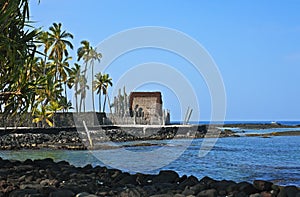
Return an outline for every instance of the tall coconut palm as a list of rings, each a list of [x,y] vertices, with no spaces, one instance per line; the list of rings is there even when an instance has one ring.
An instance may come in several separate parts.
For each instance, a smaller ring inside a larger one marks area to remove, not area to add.
[[[64,84],[64,96],[67,98],[65,99],[69,98],[67,96],[67,88],[68,74],[69,74],[71,69],[69,67],[69,61],[73,58],[69,57],[65,57],[63,61],[61,62],[57,62],[58,66],[59,64],[58,68],[57,72],[58,72],[60,79],[60,81],[59,82]]]
[[[103,112],[105,112],[105,107],[106,101],[108,94],[107,89],[108,91],[108,86],[112,86],[113,85],[112,80],[113,79],[109,77],[109,74],[103,74],[102,77],[102,81],[103,85],[102,89],[103,95],[105,95],[104,99],[103,108]]]
[[[70,69],[69,74],[69,78],[67,82],[67,84],[70,89],[74,86],[75,94],[75,107],[77,114],[78,112],[78,88],[80,76],[80,68],[81,66],[79,64],[75,63],[73,68]]]
[[[79,48],[77,52],[78,58],[78,60],[79,62],[82,57],[85,63],[85,68],[83,72],[85,77],[87,77],[86,75],[88,63],[90,63],[91,68],[91,72],[92,78],[94,75],[94,65],[95,61],[101,62],[100,61],[101,57],[102,59],[102,54],[97,52],[97,49],[92,47],[88,41],[85,40],[81,42],[82,46],[82,47]],[[93,111],[95,111],[94,95],[93,90],[91,87],[92,95],[92,101]],[[92,80],[92,88],[93,86],[93,78]]]
[[[103,76],[101,72],[100,72],[95,75],[95,79],[93,83],[93,91],[96,91],[96,94],[100,95],[99,96],[99,112],[101,112],[101,97],[103,85]]]
[[[56,67],[55,80],[58,81],[58,78],[61,77],[60,73],[58,72],[60,68],[58,68],[62,65],[61,62],[63,62],[63,56],[68,57],[68,47],[71,49],[73,49],[73,45],[72,44],[68,39],[73,39],[73,35],[72,34],[62,30],[62,25],[61,23],[57,24],[58,23],[53,23],[53,27],[52,25],[49,29],[49,41],[51,44],[51,49],[50,53],[49,58],[50,59],[54,60]]]
[[[102,94],[106,97],[104,97],[104,101],[102,110],[103,110],[102,112],[105,112],[105,107],[106,103],[107,95],[108,86],[112,86],[112,78],[109,77],[109,74],[103,74],[100,72],[95,75],[96,80],[95,78],[94,82],[93,91],[96,91],[96,95],[97,93],[99,96],[99,112],[101,112],[101,96]]]
[[[82,103],[83,105],[83,110],[85,113],[85,105],[86,93],[86,89],[89,89],[89,86],[87,84],[87,80],[84,75],[80,75],[79,80],[79,84],[80,88],[79,89],[77,93],[76,91],[76,93],[81,95],[79,107],[79,111],[81,111]]]
[[[46,68],[47,62],[48,52],[52,44],[53,39],[50,39],[49,37],[49,33],[45,31],[44,31],[40,33],[38,37],[38,41],[42,43],[41,47],[42,45],[44,48],[43,52],[44,57],[43,64],[44,69],[43,71],[44,75],[46,72]]]

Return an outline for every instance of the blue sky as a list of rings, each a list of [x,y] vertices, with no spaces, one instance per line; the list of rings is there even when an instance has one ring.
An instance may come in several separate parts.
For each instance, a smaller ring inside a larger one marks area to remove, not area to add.
[[[86,39],[94,46],[110,36],[124,30],[144,26],[160,26],[175,29],[188,35],[200,43],[211,55],[218,67],[223,78],[227,100],[226,120],[299,120],[300,114],[300,91],[299,87],[300,71],[300,3],[296,0],[279,1],[275,0],[254,0],[250,1],[228,0],[224,1],[218,0],[192,0],[188,1],[170,0],[154,0],[150,1],[128,0],[124,1],[120,0],[92,0],[86,1],[62,0],[41,0],[40,4],[35,1],[31,1],[31,15],[36,27],[42,26],[45,30],[54,22],[62,22],[64,28],[75,36],[73,42],[76,50],[80,45],[80,41]],[[194,75],[192,70],[186,72],[184,67],[186,63],[181,59],[167,52],[161,52],[153,50],[141,50],[122,56],[107,70],[113,79],[117,78],[133,66],[151,61],[166,63],[172,65],[190,80],[191,84],[200,83],[193,86],[198,95],[201,112],[201,120],[209,120],[211,113],[210,95],[205,83],[201,77]],[[147,84],[139,90],[163,90],[165,108],[171,109],[173,121],[181,119],[185,112],[181,113],[178,107],[179,102],[171,91],[158,85]],[[75,57],[75,50],[71,54]]]

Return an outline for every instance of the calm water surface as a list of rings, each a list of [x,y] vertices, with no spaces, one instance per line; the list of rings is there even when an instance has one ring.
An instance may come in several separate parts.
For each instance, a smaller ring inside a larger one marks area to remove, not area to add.
[[[220,180],[224,179],[238,181],[252,181],[256,179],[260,179],[269,180],[281,185],[295,185],[300,186],[300,136],[279,136],[270,138],[252,137],[228,138],[220,138],[212,150],[204,157],[198,157],[199,150],[203,139],[195,139],[185,152],[176,160],[164,167],[149,173],[157,173],[162,169],[169,169],[177,171],[181,175],[194,175],[200,179],[205,176]],[[99,154],[109,157],[113,154],[119,153],[117,148],[112,150],[98,150],[93,152],[87,151],[45,150],[0,151],[0,157],[7,159],[13,159],[24,160],[28,158],[35,159],[50,157],[56,161],[65,160],[76,166],[83,166],[87,164],[98,165],[105,165],[94,156]],[[147,152],[167,145],[168,150],[168,154],[173,151],[175,152],[184,141],[183,139],[168,141],[146,141],[157,145],[152,146],[148,146],[128,147],[127,150],[132,151],[142,151]],[[169,156],[162,152],[160,156],[154,159],[158,160]],[[125,159],[120,156],[117,162],[121,162]],[[121,143],[123,144],[133,144],[138,142]],[[140,162],[137,158],[133,163]]]

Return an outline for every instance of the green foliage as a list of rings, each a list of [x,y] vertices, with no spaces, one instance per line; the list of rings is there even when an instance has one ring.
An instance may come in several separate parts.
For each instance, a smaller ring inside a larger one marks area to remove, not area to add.
[[[35,52],[34,38],[38,34],[38,30],[28,27],[26,31],[25,29],[29,15],[29,8],[27,0],[2,0],[0,3],[0,64],[0,108],[7,116],[25,112],[29,109],[31,101],[33,100],[34,92],[34,81],[32,81],[30,77],[31,73],[31,68],[29,63],[33,59]]]
[[[85,76],[84,75],[80,75],[79,80],[79,89],[75,94],[79,95],[81,96],[80,101],[79,110],[80,112],[83,106],[83,110],[85,113],[85,104],[86,94],[86,90],[90,88],[89,87],[87,84],[87,80]]]
[[[80,76],[80,70],[81,66],[79,64],[75,63],[73,69],[72,67],[69,71],[69,79],[67,81],[67,85],[69,89],[70,87],[70,90],[73,86],[74,87],[75,95],[75,108],[77,113],[79,112],[78,105],[78,91]]]
[[[47,32],[28,26],[29,16],[29,0],[0,0],[0,102],[0,111],[9,117],[27,112],[31,112],[34,117],[33,122],[37,123],[41,123],[44,128],[47,125],[54,126],[53,116],[57,111],[73,109],[71,102],[67,99],[67,88],[74,88],[77,112],[81,111],[82,107],[85,112],[85,106],[86,90],[89,89],[86,75],[88,64],[92,67],[92,76],[94,76],[94,63],[102,58],[102,54],[97,52],[96,48],[91,47],[89,42],[85,40],[81,42],[82,46],[77,50],[78,60],[84,59],[85,69],[81,72],[81,66],[75,62],[74,67],[70,67],[71,58],[68,51],[73,49],[73,45],[71,41],[74,38],[72,34],[64,30],[61,23],[54,23],[49,28]],[[105,95],[108,86],[112,85],[111,78],[107,77],[111,81],[100,87]],[[80,105],[78,108],[78,95],[80,95]]]
[[[93,83],[93,91],[96,91],[96,95],[97,93],[99,96],[99,112],[101,112],[101,95],[102,93],[105,97],[104,98],[103,108],[103,112],[105,112],[105,107],[107,96],[108,87],[113,85],[112,80],[113,79],[109,77],[109,74],[103,74],[100,72],[95,75],[95,79]]]
[[[85,40],[81,42],[82,46],[77,51],[78,60],[79,62],[81,58],[84,60],[85,64],[85,68],[83,72],[85,77],[86,77],[87,67],[89,63],[91,67],[91,72],[92,78],[94,75],[94,65],[95,61],[101,62],[100,61],[101,57],[102,59],[102,54],[97,52],[97,49],[92,47],[88,41]],[[94,94],[92,89],[91,88],[92,97],[92,101],[93,111],[95,111]],[[93,85],[93,80],[92,82],[92,87]]]

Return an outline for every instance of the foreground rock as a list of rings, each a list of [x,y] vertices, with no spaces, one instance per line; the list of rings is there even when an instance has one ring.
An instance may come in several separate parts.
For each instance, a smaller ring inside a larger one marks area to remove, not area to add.
[[[98,166],[93,168],[90,164],[84,167],[75,167],[64,161],[55,163],[52,159],[36,160],[27,160],[23,162],[4,160],[0,159],[0,196],[18,197],[24,196],[47,197],[45,196],[82,197],[107,196],[133,197],[138,196],[166,197],[171,196],[182,197],[186,196],[205,197],[230,196],[243,197],[249,196],[251,197],[266,196],[293,197],[300,196],[300,192],[299,188],[292,186],[281,187],[267,181],[257,180],[252,184],[247,182],[238,183],[224,180],[220,181],[205,177],[200,180],[193,176],[185,176],[180,177],[176,172],[167,170],[161,172],[157,175],[139,174],[131,174],[114,169],[110,169]]]

